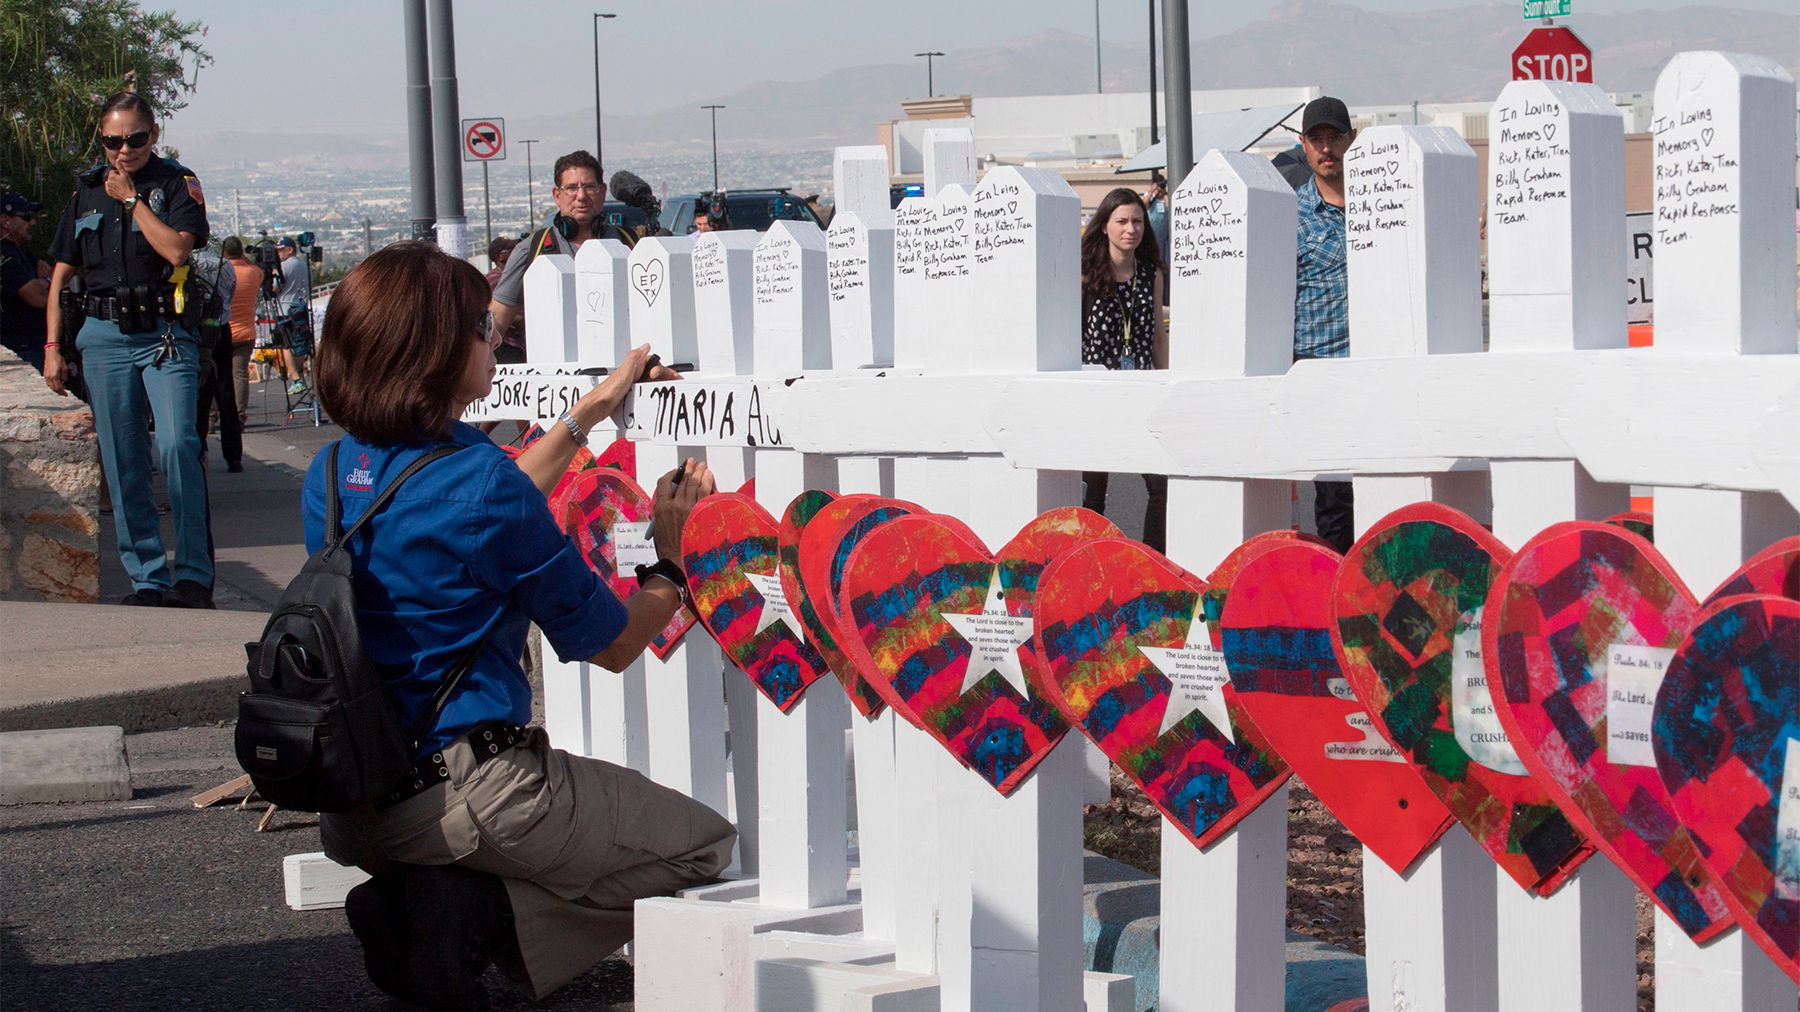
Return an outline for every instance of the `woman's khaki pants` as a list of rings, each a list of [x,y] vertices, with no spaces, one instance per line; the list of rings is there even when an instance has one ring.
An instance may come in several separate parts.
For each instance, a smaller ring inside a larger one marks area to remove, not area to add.
[[[495,960],[538,999],[593,966],[631,939],[635,899],[664,895],[713,879],[728,865],[736,832],[729,822],[710,808],[627,769],[550,748],[542,728],[532,728],[526,742],[477,766],[471,744],[459,740],[443,752],[450,776],[445,783],[391,807],[321,817],[321,834],[326,854],[342,864],[354,864],[375,875],[391,873],[393,862],[421,865],[455,864],[501,877],[505,882],[515,921],[518,951],[498,953]]]

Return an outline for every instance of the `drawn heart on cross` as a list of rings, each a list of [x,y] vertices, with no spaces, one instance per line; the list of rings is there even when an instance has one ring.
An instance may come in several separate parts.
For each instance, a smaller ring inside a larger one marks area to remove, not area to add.
[[[1219,212],[1224,202],[1222,198],[1213,198],[1209,203],[1209,210],[1214,213]]]
[[[1390,177],[1394,177],[1398,175],[1400,165],[1398,160],[1390,160],[1385,163],[1386,174]]]
[[[663,261],[659,259],[651,259],[644,262],[630,264],[630,284],[644,299],[647,306],[654,305],[661,289],[665,271]]]
[[[1498,716],[1521,761],[1586,839],[1599,849],[1697,943],[1731,927],[1725,899],[1703,868],[1703,849],[1678,821],[1658,773],[1650,738],[1652,709],[1669,661],[1692,625],[1700,607],[1672,568],[1648,541],[1611,523],[1567,522],[1554,524],[1525,543],[1497,573],[1483,618],[1482,647]]]
[[[1671,661],[1655,703],[1652,740],[1658,771],[1681,823],[1705,846],[1705,865],[1722,888],[1727,905],[1740,927],[1791,977],[1800,982],[1800,835],[1794,832],[1800,815],[1800,734],[1795,715],[1800,706],[1800,602],[1774,595],[1738,595],[1723,598],[1702,613]]]
[[[1417,503],[1391,513],[1370,528],[1345,557],[1333,590],[1333,645],[1344,676],[1384,737],[1420,771],[1426,782],[1489,855],[1523,888],[1549,896],[1593,851],[1543,787],[1526,774],[1493,711],[1481,656],[1480,623],[1493,576],[1511,555],[1504,545],[1463,513],[1436,503]]]
[[[1061,699],[1062,714],[1141,787],[1156,807],[1196,846],[1207,847],[1280,788],[1290,771],[1239,704],[1203,617],[1206,583],[1142,544],[1124,539],[1105,539],[1082,546],[1052,562],[1038,581],[1034,620],[1036,646],[1047,680]]]
[[[1016,199],[1007,203],[1007,214],[1010,216],[1016,215],[1019,203]]]
[[[874,527],[849,554],[839,592],[840,622],[847,627],[844,645],[884,700],[1002,794],[1010,794],[1061,739],[1069,727],[1042,687],[1042,672],[1032,645],[1033,602],[1040,575],[1053,559],[1095,539],[1119,537],[1118,528],[1091,511],[1065,507],[1039,515],[994,554],[957,519],[931,514],[900,516]]]
[[[597,290],[588,292],[587,301],[591,311],[598,312],[604,299],[604,293]]]
[[[797,704],[804,690],[829,670],[823,657],[804,637],[803,628],[787,603],[778,571],[778,524],[754,499],[740,493],[714,493],[695,505],[683,529],[682,550],[691,599],[699,620],[720,645],[729,660],[741,668],[759,690],[784,713]]]
[[[1397,873],[1405,873],[1456,820],[1417,770],[1382,737],[1341,673],[1331,642],[1333,587],[1341,559],[1330,547],[1291,538],[1270,542],[1236,566],[1220,616],[1221,644],[1238,702],[1296,774],[1354,836]]]
[[[652,498],[629,475],[612,467],[594,467],[576,474],[565,495],[553,503],[553,514],[574,542],[591,569],[603,578],[622,602],[640,590],[635,574],[635,565],[652,563],[656,554],[643,535],[651,514]],[[696,620],[692,611],[683,605],[649,645],[659,658],[668,656]],[[621,565],[620,552],[626,555]]]
[[[808,641],[820,652],[859,713],[868,718],[877,715],[886,703],[839,644],[840,628],[832,578],[841,575],[844,560],[859,538],[878,523],[908,513],[924,512],[915,505],[864,494],[838,495],[811,489],[795,499],[783,516],[779,545],[783,589],[805,629]]]
[[[1552,141],[1557,131],[1557,124],[1553,123],[1547,123],[1543,125],[1544,139],[1547,141]]]
[[[1709,147],[1712,143],[1715,133],[1714,129],[1710,127],[1706,127],[1701,129],[1701,138],[1704,145]]]

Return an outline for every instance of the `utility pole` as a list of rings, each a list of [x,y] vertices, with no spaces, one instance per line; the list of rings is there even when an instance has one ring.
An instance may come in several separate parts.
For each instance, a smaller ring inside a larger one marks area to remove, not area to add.
[[[927,59],[928,67],[928,97],[934,97],[933,59],[937,57],[941,57],[945,55],[944,53],[935,51],[916,53],[914,57],[923,57]]]
[[[365,217],[363,224],[364,236],[364,252],[366,258],[372,251],[372,222],[370,218]]]
[[[1168,122],[1165,146],[1167,157],[1168,186],[1171,192],[1179,187],[1193,167],[1190,58],[1189,49],[1188,0],[1164,0],[1164,48],[1166,105]]]
[[[535,206],[532,178],[532,145],[541,141],[537,139],[525,139],[520,142],[525,148],[527,156],[528,178],[528,209],[526,230],[527,234],[536,227]]]
[[[594,13],[592,22],[593,32],[596,142],[594,155],[604,171],[605,162],[603,157],[601,119],[600,60],[600,54],[598,30],[600,20],[617,18],[615,13]]]
[[[1157,81],[1156,32],[1156,17],[1155,0],[1147,0],[1149,27],[1149,86],[1150,108],[1150,142],[1153,146],[1158,142]]]
[[[407,82],[406,97],[409,149],[411,235],[414,240],[435,241],[436,205],[432,140],[432,115],[426,10],[426,0],[405,0],[404,15]]]
[[[455,257],[466,258],[468,254],[468,229],[464,212],[459,99],[456,66],[452,0],[429,0],[431,13],[430,40],[432,71],[430,83],[436,180],[437,239],[441,249]]]
[[[237,188],[233,188],[234,203],[233,226],[233,235],[241,237],[243,233],[241,226],[241,193]]]
[[[716,117],[717,110],[727,107],[718,103],[701,107],[711,111],[712,123],[712,147],[714,187],[714,193],[719,192],[719,178],[717,144]]]
[[[491,213],[491,198],[489,180],[489,168],[487,160],[482,160],[484,203],[484,217],[486,242],[490,247],[493,241]]]
[[[1103,93],[1101,37],[1100,0],[1095,0],[1094,6],[1096,29],[1095,45],[1096,51],[1096,94]]]

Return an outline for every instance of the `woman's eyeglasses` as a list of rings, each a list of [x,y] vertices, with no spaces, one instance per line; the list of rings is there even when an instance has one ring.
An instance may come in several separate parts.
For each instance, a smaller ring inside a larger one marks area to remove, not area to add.
[[[492,348],[499,343],[499,336],[495,331],[492,311],[489,310],[482,315],[476,326],[477,336]]]
[[[150,142],[151,131],[140,131],[127,135],[100,135],[100,141],[107,150],[116,151],[125,146],[133,149],[142,148]]]

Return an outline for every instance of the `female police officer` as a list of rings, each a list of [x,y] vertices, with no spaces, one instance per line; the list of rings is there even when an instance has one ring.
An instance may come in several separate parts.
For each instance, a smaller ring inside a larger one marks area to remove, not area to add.
[[[180,319],[193,294],[184,284],[190,251],[206,240],[208,229],[201,185],[185,168],[152,153],[160,132],[148,101],[129,92],[107,99],[101,109],[100,134],[107,162],[82,174],[52,241],[44,376],[51,390],[64,395],[67,372],[60,345],[63,336],[61,293],[78,271],[85,285],[81,305],[87,316],[77,338],[113,504],[119,551],[134,588],[124,604],[212,608],[213,565],[206,482],[193,415],[201,360],[196,336]],[[166,559],[151,484],[152,458],[144,411],[146,396],[154,416],[161,467],[167,477],[177,540],[173,580]]]

